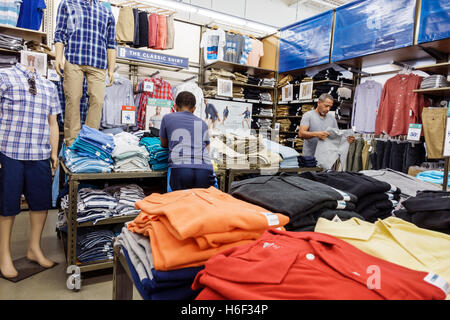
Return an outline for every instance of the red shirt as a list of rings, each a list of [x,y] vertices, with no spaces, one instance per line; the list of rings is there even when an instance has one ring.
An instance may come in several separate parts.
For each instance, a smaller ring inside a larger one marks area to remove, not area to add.
[[[313,232],[292,232],[270,229],[264,233],[260,239],[248,244],[232,248],[214,256],[207,261],[204,269],[196,277],[192,286],[194,290],[204,287],[197,299],[202,300],[216,299],[249,300],[372,300],[392,299],[396,300],[445,299],[446,295],[443,290],[425,281],[426,273],[409,269],[372,256],[337,238],[325,234]],[[379,281],[374,280],[377,273]],[[371,290],[368,285],[376,286]]]
[[[421,115],[423,108],[428,106],[428,102],[422,94],[414,93],[413,90],[419,89],[423,78],[414,74],[405,75],[403,74],[398,74],[387,81],[384,86],[377,114],[375,134],[386,134],[390,136],[406,135],[408,132],[409,124],[416,124],[421,123]]]
[[[139,129],[145,129],[146,111],[147,106],[148,98],[152,98],[166,100],[170,100],[174,102],[174,98],[172,92],[173,90],[170,84],[160,78],[148,78],[144,79],[140,85],[144,86],[144,82],[153,82],[154,84],[153,92],[143,92],[141,96],[139,104],[139,108],[137,120],[137,124]],[[172,113],[174,110],[172,107]]]

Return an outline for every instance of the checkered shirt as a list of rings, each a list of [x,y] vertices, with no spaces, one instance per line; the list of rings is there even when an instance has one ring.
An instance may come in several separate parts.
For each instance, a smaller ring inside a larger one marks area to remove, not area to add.
[[[140,99],[138,114],[137,123],[139,129],[145,129],[146,111],[147,104],[148,98],[152,98],[166,100],[170,100],[174,102],[175,100],[173,96],[173,90],[170,84],[160,78],[148,78],[143,80],[141,84],[143,86],[144,82],[154,82],[154,92],[143,92]],[[172,108],[172,112],[174,111]]]
[[[0,69],[0,152],[11,158],[19,160],[45,160],[49,158],[51,149],[49,140],[50,134],[48,119],[48,115],[56,115],[60,113],[61,109],[56,86],[50,81],[42,77],[38,74],[30,71],[18,63],[17,65],[10,68]],[[36,83],[37,94],[34,95],[29,92],[29,86],[28,79],[34,76]]]
[[[70,63],[80,65],[88,65],[96,68],[103,69],[107,69],[107,49],[116,49],[115,30],[115,20],[111,11],[104,6],[97,0],[63,0],[58,7],[57,22],[54,40],[55,43],[59,42],[65,44],[65,57]]]

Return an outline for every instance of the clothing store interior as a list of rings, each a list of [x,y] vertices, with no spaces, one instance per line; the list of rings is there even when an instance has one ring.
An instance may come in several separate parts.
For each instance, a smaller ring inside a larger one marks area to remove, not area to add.
[[[450,4],[448,0],[164,0],[0,0],[0,300],[165,300],[186,303],[201,300],[450,300],[450,167]]]

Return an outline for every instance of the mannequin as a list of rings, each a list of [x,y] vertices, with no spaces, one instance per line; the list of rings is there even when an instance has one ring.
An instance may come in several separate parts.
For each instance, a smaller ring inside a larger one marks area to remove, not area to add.
[[[52,170],[56,170],[58,163],[57,155],[59,135],[57,116],[61,111],[57,90],[53,83],[41,77],[34,68],[27,68],[19,63],[10,68],[0,70],[0,136],[4,137],[0,140],[0,162],[2,169],[0,176],[0,272],[4,278],[15,278],[18,274],[11,257],[10,242],[15,216],[20,213],[20,198],[24,193],[30,209],[30,221],[31,227],[27,255],[28,259],[39,264],[45,268],[50,268],[55,264],[43,254],[40,244],[42,233],[46,220],[48,211],[51,207],[51,192]]]
[[[64,137],[66,145],[71,146],[81,129],[80,112],[80,101],[82,94],[82,84],[86,76],[90,104],[85,124],[93,129],[99,129],[104,101],[106,73],[108,74],[109,82],[108,87],[114,83],[114,72],[116,60],[115,21],[111,11],[101,4],[99,0],[62,0],[58,8],[57,19],[57,24],[55,32],[55,48],[56,52],[55,67],[57,73],[64,78],[63,84],[66,100],[66,107],[64,125]],[[63,55],[66,59],[63,65]]]

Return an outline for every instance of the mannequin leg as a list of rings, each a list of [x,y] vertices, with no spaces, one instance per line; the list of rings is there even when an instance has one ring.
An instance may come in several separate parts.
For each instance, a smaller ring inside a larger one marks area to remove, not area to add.
[[[46,258],[43,253],[41,247],[40,243],[43,230],[46,220],[48,211],[30,211],[30,224],[31,224],[29,240],[29,245],[27,254],[27,258],[38,263],[45,268],[49,268],[53,266],[54,262]]]
[[[99,129],[101,121],[106,87],[105,81],[106,77],[106,70],[104,70],[86,66],[85,68],[86,76],[89,98],[89,107],[87,116],[85,124],[90,128]]]
[[[84,74],[80,66],[71,64],[66,60],[64,68],[64,75],[63,86],[66,99],[66,103],[64,125],[64,136],[66,145],[71,146],[81,129],[80,110],[80,102],[83,92],[83,88]]]
[[[19,275],[13,264],[11,256],[10,244],[11,240],[11,235],[14,222],[16,216],[0,216],[0,270],[3,276],[7,278],[13,278]]]

